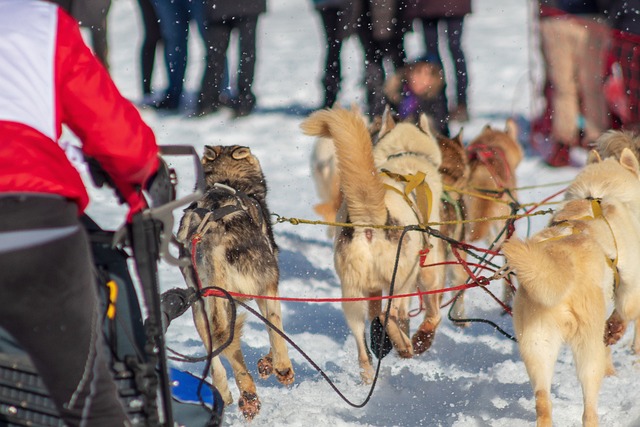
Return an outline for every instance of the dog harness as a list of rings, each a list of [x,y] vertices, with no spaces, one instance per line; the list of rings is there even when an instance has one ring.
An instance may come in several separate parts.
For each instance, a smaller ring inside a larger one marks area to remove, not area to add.
[[[386,176],[396,181],[404,184],[404,192],[388,184],[384,184],[385,188],[400,194],[421,220],[420,224],[423,228],[428,223],[432,211],[433,203],[433,196],[432,191],[425,179],[427,175],[423,172],[418,172],[415,174],[406,174],[406,175],[395,173],[384,169],[380,171],[380,175]],[[415,189],[415,202],[413,202],[409,196]]]
[[[620,277],[619,270],[617,266],[618,262],[618,253],[616,240],[611,225],[603,214],[601,205],[602,199],[598,198],[587,198],[591,203],[591,205],[593,216],[586,216],[575,220],[586,221],[598,219],[602,219],[608,227],[611,233],[613,240],[616,254],[614,258],[610,258],[605,255],[606,262],[613,272],[614,278],[614,291],[619,287],[620,281]],[[571,229],[571,234],[552,237],[542,240],[543,241],[548,241],[557,240],[583,232],[572,223],[572,220],[562,220],[562,221],[550,223],[552,226]]]

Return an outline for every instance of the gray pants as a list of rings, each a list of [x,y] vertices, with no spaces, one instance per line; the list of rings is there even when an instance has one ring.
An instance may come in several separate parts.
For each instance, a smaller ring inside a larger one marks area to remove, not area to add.
[[[129,425],[126,414],[117,394],[116,387],[106,361],[106,354],[101,330],[102,316],[98,309],[98,302],[88,238],[78,220],[77,207],[74,203],[58,197],[31,195],[3,195],[0,199],[0,323],[27,352],[45,384],[63,419],[68,426],[120,426]]]

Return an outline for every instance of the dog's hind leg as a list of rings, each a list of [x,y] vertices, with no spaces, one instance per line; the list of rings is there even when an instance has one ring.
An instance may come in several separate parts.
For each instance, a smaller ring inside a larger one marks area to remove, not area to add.
[[[598,332],[594,338],[581,342],[576,345],[572,346],[578,377],[582,387],[584,409],[582,422],[584,427],[598,427],[597,404],[598,396],[602,380],[605,374],[606,364],[606,348],[600,337]]]
[[[236,384],[240,392],[240,396],[238,400],[238,406],[246,420],[252,420],[259,412],[261,407],[261,403],[258,397],[255,383],[247,368],[241,349],[241,345],[240,341],[243,323],[243,318],[237,318],[234,330],[234,336],[232,342],[224,349],[222,353],[229,362],[234,373]]]
[[[209,320],[210,318],[204,309],[205,304],[213,304],[208,300],[196,302],[192,307],[192,312],[195,326],[199,334],[208,353],[212,352],[212,345],[215,345],[216,341],[215,337],[216,333]],[[213,358],[210,370],[213,383],[220,393],[224,401],[225,405],[229,405],[233,403],[233,397],[229,389],[226,371],[218,356]],[[226,319],[219,322],[214,322],[224,328],[227,324]],[[211,311],[215,312],[216,308],[210,305]]]
[[[550,393],[552,379],[554,368],[562,342],[561,334],[557,330],[542,327],[537,332],[529,331],[525,331],[521,334],[518,333],[520,354],[529,376],[535,397],[535,405],[537,421],[537,427],[552,427],[552,405]]]
[[[276,331],[269,327],[268,330],[271,348],[268,354],[258,362],[258,368],[261,378],[268,378],[270,374],[275,373],[276,377],[281,384],[288,385],[293,383],[295,377],[293,367],[289,357],[286,342]],[[281,306],[278,300],[257,299],[257,304],[263,316],[269,320],[278,330],[284,332],[283,327],[281,313]],[[277,291],[268,291],[266,296],[278,296]]]
[[[442,293],[430,293],[422,296],[422,301],[425,311],[425,316],[421,324],[415,333],[412,338],[413,352],[416,354],[420,354],[428,350],[431,346],[435,337],[436,330],[441,320],[440,305]],[[436,291],[444,288],[444,266],[440,265],[420,268],[420,277],[418,281],[419,288],[424,291]]]
[[[413,357],[413,350],[411,341],[405,332],[408,328],[408,322],[407,307],[408,303],[406,298],[402,298],[400,299],[393,299],[390,301],[391,307],[389,314],[386,331],[391,341],[399,356],[403,358],[409,358]],[[381,323],[384,324],[386,310],[382,313],[379,316]]]
[[[346,321],[353,334],[356,341],[358,356],[358,360],[360,368],[360,374],[362,381],[366,384],[370,384],[373,380],[374,374],[374,370],[371,363],[371,355],[366,345],[365,336],[365,321],[367,310],[367,301],[345,302],[342,305]],[[346,292],[343,284],[343,298],[361,298],[365,296],[359,292]]]

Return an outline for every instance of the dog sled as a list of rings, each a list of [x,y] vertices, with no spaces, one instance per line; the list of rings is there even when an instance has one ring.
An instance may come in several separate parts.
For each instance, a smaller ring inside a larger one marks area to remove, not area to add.
[[[172,241],[173,210],[200,198],[203,187],[201,165],[193,147],[179,146],[162,146],[161,151],[162,156],[187,155],[194,157],[197,184],[194,193],[176,201],[176,174],[162,161],[158,175],[148,193],[153,207],[135,215],[130,225],[119,231],[104,230],[88,216],[82,219],[89,236],[95,264],[95,283],[98,288],[102,311],[104,315],[103,329],[112,372],[125,408],[135,427],[210,426],[221,426],[224,407],[222,399],[214,386],[191,374],[169,366],[164,336],[170,321],[184,313],[192,301],[187,301],[178,289],[159,294],[157,264],[161,256],[168,262],[178,266],[190,261],[173,258],[168,249]],[[7,332],[0,328],[0,426],[35,426],[50,427],[65,426],[28,356]],[[95,184],[99,187],[110,181],[97,165],[89,160],[89,168]],[[137,290],[128,265],[128,258],[133,258],[138,285]]]

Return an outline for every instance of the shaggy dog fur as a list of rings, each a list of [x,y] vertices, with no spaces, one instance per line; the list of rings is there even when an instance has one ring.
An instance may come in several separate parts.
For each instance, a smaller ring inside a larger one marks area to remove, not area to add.
[[[595,149],[603,159],[609,157],[614,157],[619,159],[621,153],[624,148],[628,148],[635,154],[636,158],[640,159],[640,135],[636,133],[629,131],[609,130],[601,135],[595,142]]]
[[[513,318],[520,352],[532,384],[536,401],[537,426],[541,427],[552,426],[550,390],[554,367],[561,345],[565,342],[572,347],[578,378],[582,386],[584,407],[583,426],[598,426],[597,400],[602,378],[613,369],[603,338],[606,323],[607,303],[615,294],[615,308],[626,321],[640,317],[640,264],[636,261],[640,248],[640,172],[638,162],[630,150],[624,149],[619,161],[611,157],[601,162],[596,152],[592,152],[589,163],[568,188],[565,205],[556,214],[549,226],[525,242],[514,238],[503,244],[503,251],[510,267],[516,271],[520,285],[514,299]],[[619,277],[619,286],[614,290],[614,280]]]
[[[343,109],[317,111],[302,123],[302,129],[307,135],[331,138],[335,144],[339,178],[344,197],[338,216],[339,222],[384,226],[403,226],[439,220],[442,185],[438,168],[441,163],[441,154],[436,141],[426,125],[427,119],[423,116],[420,127],[407,123],[396,124],[387,112],[374,147],[368,130],[358,114]],[[389,290],[402,231],[398,230],[363,227],[337,227],[334,247],[334,259],[336,271],[341,280],[342,294],[344,298],[360,298],[378,296]],[[402,294],[415,291],[416,286],[423,290],[442,289],[444,273],[442,267],[420,268],[419,251],[431,246],[427,259],[430,264],[441,260],[440,241],[418,232],[410,232],[403,238],[393,293]],[[441,318],[439,310],[440,296],[426,295],[422,300],[426,308],[425,318],[413,338],[408,339],[408,298],[392,299],[390,317],[387,329],[388,336],[401,357],[409,357],[427,350],[431,344]],[[365,342],[365,327],[367,311],[370,319],[384,317],[379,301],[362,301],[342,303],[346,319],[356,339],[361,376],[365,383],[371,382],[374,375],[371,358]],[[432,193],[431,218],[424,218],[416,206],[416,190],[404,196],[405,184],[385,174],[380,174],[383,170],[406,176],[426,173],[425,181]]]
[[[195,254],[182,254],[188,256],[194,255],[196,260],[197,278],[191,268],[181,268],[188,285],[195,288],[213,286],[221,287],[229,291],[250,295],[277,296],[279,279],[278,250],[274,240],[266,200],[267,186],[258,159],[252,155],[249,148],[238,146],[206,146],[202,161],[207,187],[205,195],[185,210],[177,236],[190,252],[193,238],[200,238]],[[240,394],[238,405],[246,419],[251,420],[259,413],[260,405],[254,381],[247,369],[241,349],[240,339],[242,334],[243,316],[238,316],[235,325],[231,324],[231,309],[227,298],[210,297],[193,305],[193,316],[196,327],[207,349],[211,351],[227,341],[234,326],[233,341],[221,353],[230,362]],[[294,373],[284,339],[269,327],[270,353],[258,361],[258,370],[261,378],[266,378],[273,373],[282,384],[291,384],[294,380]],[[225,369],[219,358],[215,357],[212,362],[211,371],[213,381],[227,405],[232,404],[232,396],[228,384]],[[281,308],[278,300],[257,299],[257,304],[263,316],[273,323],[278,329],[282,330]]]

